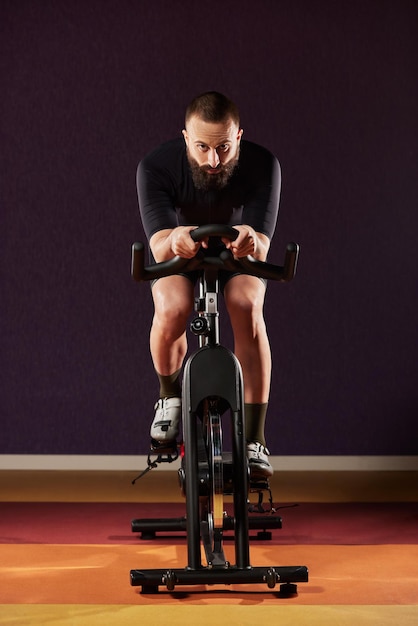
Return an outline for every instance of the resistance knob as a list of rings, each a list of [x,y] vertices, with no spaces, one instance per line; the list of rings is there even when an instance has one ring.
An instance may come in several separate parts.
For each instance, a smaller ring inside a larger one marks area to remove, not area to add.
[[[205,318],[201,317],[196,317],[198,318],[193,319],[190,324],[190,330],[196,335],[205,335],[208,333],[209,327],[208,322]]]

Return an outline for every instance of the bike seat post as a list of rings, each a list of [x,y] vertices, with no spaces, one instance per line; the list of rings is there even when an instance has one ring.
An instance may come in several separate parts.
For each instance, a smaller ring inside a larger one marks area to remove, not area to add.
[[[207,331],[199,335],[199,348],[206,345],[213,346],[219,345],[220,340],[219,325],[219,312],[218,305],[219,283],[217,271],[206,269],[202,274],[199,281],[199,297],[196,301],[196,308],[200,316],[206,320],[207,326]]]

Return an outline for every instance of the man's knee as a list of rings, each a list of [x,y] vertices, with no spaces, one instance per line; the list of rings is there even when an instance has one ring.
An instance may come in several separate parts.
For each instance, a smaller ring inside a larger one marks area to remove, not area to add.
[[[161,279],[154,284],[152,291],[154,303],[154,316],[160,326],[171,326],[185,325],[190,314],[193,308],[193,293],[191,284],[187,279],[177,280],[181,277],[170,277],[175,279],[173,280]]]
[[[247,276],[241,276],[231,280],[227,285],[224,293],[226,306],[231,317],[238,316],[244,316],[250,318],[259,317],[263,317],[263,312],[265,289],[264,285],[258,278]]]

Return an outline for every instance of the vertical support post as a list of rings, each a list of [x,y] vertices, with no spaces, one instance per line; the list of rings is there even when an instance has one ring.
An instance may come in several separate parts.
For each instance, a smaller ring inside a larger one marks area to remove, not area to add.
[[[249,538],[248,505],[247,501],[248,487],[248,476],[245,443],[243,403],[241,408],[232,413],[233,475],[234,485],[238,486],[234,491],[235,536],[235,542],[236,564],[238,568],[243,569],[250,568]]]
[[[184,393],[183,402],[183,420],[185,455],[186,489],[186,523],[188,554],[188,565],[189,569],[198,569],[202,567],[200,547],[200,530],[199,507],[199,484],[198,455],[196,414],[189,410],[190,398]]]

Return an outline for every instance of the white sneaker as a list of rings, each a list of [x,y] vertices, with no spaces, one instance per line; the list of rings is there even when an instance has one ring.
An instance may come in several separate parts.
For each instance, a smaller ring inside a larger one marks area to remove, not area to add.
[[[273,474],[273,469],[268,459],[269,452],[267,448],[258,442],[251,442],[247,444],[247,454],[250,470],[250,478],[256,480],[269,479]]]
[[[150,432],[151,439],[163,443],[175,441],[179,432],[179,424],[181,416],[181,398],[178,397],[162,398],[158,400],[154,407],[155,411],[155,415]]]

